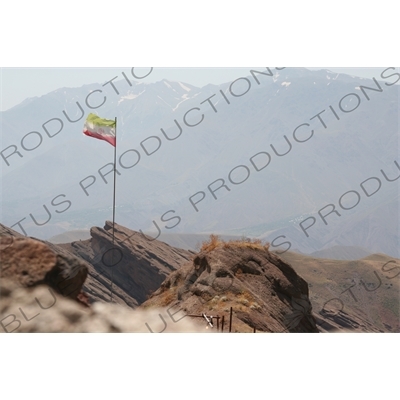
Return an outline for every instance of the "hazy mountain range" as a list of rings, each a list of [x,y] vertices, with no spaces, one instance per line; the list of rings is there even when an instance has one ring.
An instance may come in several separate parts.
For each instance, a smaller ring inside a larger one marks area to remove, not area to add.
[[[44,239],[74,229],[87,229],[112,217],[112,180],[111,167],[114,149],[107,143],[82,136],[83,122],[89,112],[95,112],[105,118],[117,118],[118,164],[116,221],[132,229],[147,231],[154,237],[158,235],[153,220],[163,233],[218,233],[261,237],[277,245],[287,241],[293,249],[309,253],[336,246],[359,246],[371,252],[379,252],[399,257],[399,156],[399,86],[394,84],[400,77],[391,69],[384,69],[376,81],[332,73],[326,70],[312,71],[302,68],[271,68],[254,71],[232,83],[197,88],[182,82],[162,81],[150,84],[119,81],[114,86],[93,84],[77,88],[62,88],[39,98],[29,99],[2,114],[2,150],[10,166],[2,158],[2,179],[1,222],[9,227],[16,224],[13,229]],[[11,153],[16,149],[8,146],[16,146],[21,155]],[[107,185],[97,171],[102,170]],[[282,244],[281,250],[287,249],[289,244]],[[50,210],[51,220],[43,206]]]

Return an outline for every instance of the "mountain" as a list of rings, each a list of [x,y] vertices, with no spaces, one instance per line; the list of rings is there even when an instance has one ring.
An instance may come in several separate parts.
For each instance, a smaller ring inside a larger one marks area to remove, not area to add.
[[[292,248],[309,253],[335,246],[357,246],[399,258],[398,206],[399,198],[398,136],[399,85],[394,85],[397,77],[392,69],[385,69],[374,81],[330,72],[326,70],[312,71],[302,68],[261,68],[233,82],[199,88],[180,82],[161,81],[153,84],[116,82],[119,94],[110,86],[90,85],[74,89],[61,89],[2,113],[3,149],[15,144],[23,157],[14,154],[8,158],[9,166],[2,159],[2,222],[17,229],[44,239],[75,229],[87,229],[100,223],[111,216],[112,178],[110,173],[113,149],[104,143],[84,137],[81,133],[84,115],[91,111],[86,104],[99,104],[106,95],[105,104],[94,111],[107,118],[118,117],[118,163],[116,220],[132,229],[145,231],[157,238],[159,233],[188,233],[197,234],[215,232],[227,235],[258,237],[270,241],[273,249],[279,243],[290,241]],[[35,150],[24,151],[21,142],[29,149],[36,146],[42,136],[42,141]],[[47,137],[43,123],[53,137]],[[77,100],[85,112],[80,111]]]

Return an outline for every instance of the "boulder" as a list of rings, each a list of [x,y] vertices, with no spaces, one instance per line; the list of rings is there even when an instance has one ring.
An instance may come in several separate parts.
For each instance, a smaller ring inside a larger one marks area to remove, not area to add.
[[[23,287],[32,287],[45,284],[61,295],[77,300],[80,296],[81,291],[88,272],[88,267],[86,263],[71,254],[58,254],[54,251],[44,242],[30,238],[9,236],[0,236],[0,269],[1,279],[5,278]]]

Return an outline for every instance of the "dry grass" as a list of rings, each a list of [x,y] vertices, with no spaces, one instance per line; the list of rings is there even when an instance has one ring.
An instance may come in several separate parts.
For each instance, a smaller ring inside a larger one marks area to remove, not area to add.
[[[244,292],[243,292],[237,296],[236,297],[236,302],[247,307],[253,306],[255,305],[259,307],[252,295],[248,292],[246,291]]]
[[[162,293],[159,300],[158,305],[164,307],[169,305],[172,301],[176,300],[176,290],[174,290],[175,288],[174,289],[170,289]]]
[[[219,236],[211,234],[209,240],[202,243],[200,250],[202,252],[210,252],[216,248],[221,246],[223,242],[224,241],[220,240]]]
[[[256,250],[268,250],[271,244],[267,243],[263,244],[261,240],[257,239],[244,238],[235,240],[224,241],[217,235],[211,234],[209,240],[203,242],[200,251],[203,252],[210,252],[217,248],[224,248],[228,249],[235,248],[251,249]]]
[[[225,308],[227,302],[231,306],[238,311],[248,311],[248,307],[254,310],[261,310],[260,306],[255,300],[251,293],[247,291],[243,291],[239,294],[228,291],[222,297],[216,296],[211,300],[211,304],[208,304],[209,310],[214,310],[222,312],[228,310],[230,310]]]
[[[248,291],[246,291],[242,292],[239,296],[239,299],[243,300],[247,300],[249,302],[253,302],[255,301],[253,297]]]

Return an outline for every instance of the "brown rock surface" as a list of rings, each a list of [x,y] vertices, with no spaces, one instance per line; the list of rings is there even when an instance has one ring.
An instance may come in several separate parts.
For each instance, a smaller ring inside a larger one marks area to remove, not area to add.
[[[10,237],[17,237],[24,238],[25,236],[4,225],[0,224],[0,235],[1,237],[5,236]]]
[[[91,229],[91,240],[56,245],[85,260],[90,264],[89,273],[84,286],[84,291],[94,300],[106,302],[114,302],[135,308],[146,300],[150,294],[159,288],[161,284],[169,274],[176,270],[191,259],[193,253],[188,251],[172,247],[165,243],[156,240],[152,241],[145,238],[141,233],[130,230],[118,224],[115,224],[115,242],[113,246],[112,233],[112,223],[107,221],[104,228],[95,227]]]
[[[204,314],[225,317],[225,331],[227,331],[230,307],[233,307],[233,332],[253,332],[254,327],[257,331],[268,332],[318,332],[308,296],[308,285],[291,267],[277,256],[269,252],[267,248],[247,242],[226,243],[220,242],[195,256],[193,261],[170,275],[156,292],[140,308],[148,308],[173,305],[191,316]]]
[[[46,265],[53,262],[56,256],[59,267],[66,259],[68,264],[76,263],[77,259],[87,267],[88,274],[83,287],[83,291],[91,303],[95,301],[114,302],[134,308],[146,300],[149,295],[157,289],[169,274],[177,269],[191,258],[192,252],[172,247],[165,243],[156,240],[152,241],[147,239],[139,233],[115,224],[115,242],[113,246],[112,235],[112,223],[107,221],[104,229],[96,227],[91,229],[92,239],[57,245],[36,239],[27,238],[7,227],[0,224],[0,234],[4,239],[3,248],[9,258],[11,253],[5,248],[13,245],[17,240],[34,240],[35,246],[31,242],[30,248],[23,251],[25,261],[36,254],[43,262],[47,256]],[[8,276],[13,276],[14,281],[19,276],[20,283],[32,280],[40,282],[38,271],[31,271],[30,275],[35,272],[35,277],[25,275],[24,270],[17,271],[9,268]],[[82,292],[78,298],[82,301]],[[23,248],[19,245],[19,250]]]
[[[30,287],[42,284],[47,284],[57,292],[73,299],[77,299],[87,275],[88,268],[86,263],[70,254],[58,254],[43,242],[31,238],[8,236],[0,236],[0,269],[1,279],[6,278],[24,287]],[[12,232],[7,232],[7,234],[12,234]]]

